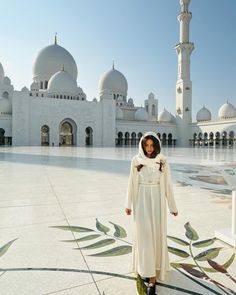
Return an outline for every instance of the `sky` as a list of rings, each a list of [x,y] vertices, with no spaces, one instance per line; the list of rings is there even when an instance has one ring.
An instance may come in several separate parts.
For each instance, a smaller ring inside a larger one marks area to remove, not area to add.
[[[179,0],[46,0],[37,1],[33,0],[12,0],[6,1],[0,0],[1,19],[0,34],[0,59],[6,75],[10,78],[16,90],[20,90],[24,86],[30,87],[32,80],[32,71],[34,60],[41,49],[53,43],[56,31],[58,38],[58,44],[68,50],[75,59],[78,69],[78,84],[87,95],[87,99],[91,100],[95,97],[99,98],[98,91],[98,83],[101,76],[112,68],[112,64],[114,59],[115,68],[124,74],[128,82],[128,98],[133,98],[136,106],[144,105],[144,101],[152,91],[158,100],[159,113],[164,107],[175,115],[175,86],[177,78],[177,57],[174,46],[179,42],[179,25],[177,16],[180,11]],[[195,121],[196,113],[204,104],[212,113],[213,118],[217,117],[218,111],[221,105],[228,101],[236,106],[236,0],[191,0],[189,9],[192,13],[192,19],[190,23],[190,42],[194,43],[195,48],[191,56],[191,77],[193,88],[193,118]]]

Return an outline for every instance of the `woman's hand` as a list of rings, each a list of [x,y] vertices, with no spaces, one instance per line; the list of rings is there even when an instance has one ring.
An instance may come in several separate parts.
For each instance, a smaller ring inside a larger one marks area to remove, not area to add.
[[[177,216],[178,214],[178,212],[171,212],[172,215]]]
[[[127,215],[131,215],[132,210],[128,208],[125,208],[125,211]]]

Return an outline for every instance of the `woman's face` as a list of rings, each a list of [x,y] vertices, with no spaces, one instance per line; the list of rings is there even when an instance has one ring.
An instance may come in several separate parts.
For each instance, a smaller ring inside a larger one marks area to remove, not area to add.
[[[146,152],[148,157],[152,157],[151,156],[154,151],[153,141],[150,139],[148,139],[145,144],[145,145],[144,149],[145,147],[145,152]]]

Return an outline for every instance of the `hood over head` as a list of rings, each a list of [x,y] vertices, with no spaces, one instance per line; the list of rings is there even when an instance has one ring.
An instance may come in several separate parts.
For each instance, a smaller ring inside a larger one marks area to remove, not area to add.
[[[154,158],[148,158],[144,153],[142,146],[142,142],[144,138],[148,136],[152,136],[158,140],[161,149],[161,143],[159,138],[155,132],[153,132],[149,131],[151,132],[146,132],[141,138],[139,144],[139,151],[137,157],[138,162],[143,165],[147,165],[149,166],[156,165],[157,161],[159,161],[162,154],[160,153]]]

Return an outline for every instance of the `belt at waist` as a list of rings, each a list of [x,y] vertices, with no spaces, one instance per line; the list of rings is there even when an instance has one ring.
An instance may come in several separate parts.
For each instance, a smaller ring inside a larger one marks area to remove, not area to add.
[[[152,186],[159,185],[160,183],[159,182],[153,183],[147,183],[139,182],[139,185]]]

